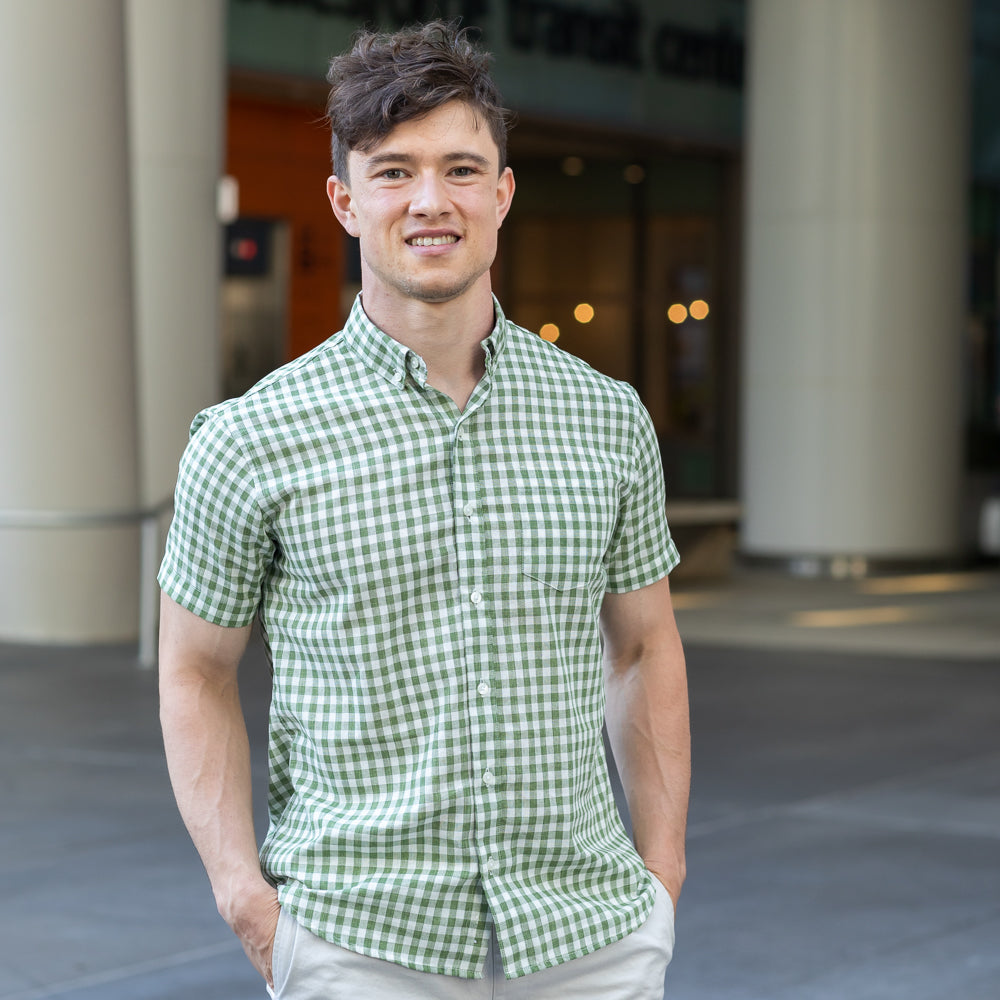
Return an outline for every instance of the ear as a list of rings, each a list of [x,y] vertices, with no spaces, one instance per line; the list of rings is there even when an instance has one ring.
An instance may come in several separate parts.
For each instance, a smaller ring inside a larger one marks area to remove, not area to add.
[[[497,228],[499,229],[510,209],[515,189],[514,177],[510,167],[506,167],[499,177],[497,187]]]
[[[334,214],[343,227],[351,236],[358,237],[360,233],[356,217],[353,211],[353,200],[350,190],[336,175],[329,177],[327,183],[327,193]]]

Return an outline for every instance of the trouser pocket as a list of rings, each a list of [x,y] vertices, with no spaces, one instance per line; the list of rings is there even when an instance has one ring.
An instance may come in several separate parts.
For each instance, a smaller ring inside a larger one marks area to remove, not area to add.
[[[280,909],[272,950],[271,962],[274,998],[280,999],[288,981],[295,936],[298,926],[297,920],[284,908]]]

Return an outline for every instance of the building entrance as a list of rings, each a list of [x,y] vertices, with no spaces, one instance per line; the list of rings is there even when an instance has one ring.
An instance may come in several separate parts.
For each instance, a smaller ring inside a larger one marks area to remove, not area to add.
[[[571,155],[514,162],[518,193],[502,234],[498,281],[509,317],[578,356],[604,373],[635,385],[651,414],[660,440],[671,496],[692,498],[734,495],[733,395],[728,387],[735,380],[734,291],[727,238],[726,164],[710,159],[691,161],[585,158]]]

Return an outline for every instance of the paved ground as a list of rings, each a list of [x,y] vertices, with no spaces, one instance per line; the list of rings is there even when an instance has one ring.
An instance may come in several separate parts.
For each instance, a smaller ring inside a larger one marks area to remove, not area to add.
[[[741,649],[754,648],[876,653],[943,659],[990,660],[1000,665],[1000,572],[993,568],[964,572],[885,576],[857,580],[801,579],[778,573],[737,568],[724,582],[684,585],[674,595],[685,643],[712,644]]]
[[[680,1000],[999,1000],[1000,986],[1000,573],[854,582],[806,582],[758,573],[738,573],[724,586],[678,589],[677,600],[691,676],[695,771],[690,834],[690,879],[680,906],[677,956],[667,976],[667,998]],[[246,1000],[264,996],[237,946],[215,914],[204,875],[173,808],[160,749],[153,675],[136,671],[131,648],[72,649],[0,647],[0,1000]],[[267,676],[256,648],[244,665],[246,708],[252,733],[263,734]]]

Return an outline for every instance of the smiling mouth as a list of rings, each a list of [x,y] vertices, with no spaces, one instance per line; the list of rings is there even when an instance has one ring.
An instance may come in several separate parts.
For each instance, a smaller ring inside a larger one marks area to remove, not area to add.
[[[422,237],[416,237],[406,240],[407,245],[422,247],[431,246],[437,246],[457,243],[459,238],[454,235],[444,235],[446,236]]]

